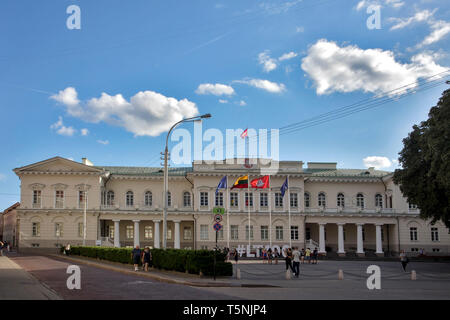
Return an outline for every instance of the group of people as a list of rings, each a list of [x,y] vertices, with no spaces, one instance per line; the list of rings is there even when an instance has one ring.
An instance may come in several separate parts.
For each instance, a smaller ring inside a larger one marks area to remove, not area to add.
[[[275,264],[278,264],[279,253],[277,248],[274,248],[273,252],[271,248],[267,249],[263,248],[265,249],[262,249],[261,255],[264,263],[272,264],[273,260],[275,260]]]
[[[139,270],[139,264],[142,263],[142,267],[143,271],[148,271],[149,266],[151,265],[152,259],[152,255],[149,247],[145,247],[143,251],[137,245],[132,251],[131,255],[133,262],[134,266],[134,270],[137,271]]]
[[[289,248],[284,250],[285,256],[286,270],[292,270],[295,277],[299,277],[300,270],[300,265],[305,263],[306,260],[308,264],[318,264],[318,251],[316,247],[312,252],[308,247],[305,251],[304,247],[300,252],[297,246],[292,248],[293,249]]]
[[[3,250],[5,250],[6,249],[9,253],[10,251],[10,245],[6,240],[4,241],[0,241],[0,256],[3,256]]]

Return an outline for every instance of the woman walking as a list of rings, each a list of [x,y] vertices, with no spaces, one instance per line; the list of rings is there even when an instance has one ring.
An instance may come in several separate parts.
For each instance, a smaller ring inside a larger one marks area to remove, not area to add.
[[[404,250],[402,250],[400,254],[400,259],[404,272],[406,272],[406,267],[409,261],[409,260]]]
[[[151,258],[151,253],[149,248],[147,247],[146,247],[143,254],[142,261],[144,267],[144,271],[147,271],[148,273],[148,268],[150,264]]]
[[[131,254],[134,266],[135,271],[138,271],[138,267],[141,257],[141,250],[140,250],[138,245],[133,249]]]

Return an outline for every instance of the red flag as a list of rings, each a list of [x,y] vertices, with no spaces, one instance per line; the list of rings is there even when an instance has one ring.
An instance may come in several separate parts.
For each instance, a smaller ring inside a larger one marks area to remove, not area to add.
[[[248,136],[248,129],[245,129],[240,136],[241,136],[242,140],[243,139]]]
[[[265,188],[269,188],[269,176],[267,175],[260,178],[255,179],[251,181],[251,187],[254,188],[261,188],[261,189]]]

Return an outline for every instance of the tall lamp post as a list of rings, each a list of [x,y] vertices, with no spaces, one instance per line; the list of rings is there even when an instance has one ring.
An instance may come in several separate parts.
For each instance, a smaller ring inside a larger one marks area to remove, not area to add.
[[[208,113],[203,115],[184,119],[174,124],[170,129],[166,137],[166,141],[164,155],[164,198],[163,221],[163,248],[166,249],[167,245],[167,209],[168,201],[167,203],[168,197],[167,199],[168,193],[168,140],[171,133],[174,128],[178,125],[183,122],[188,122],[207,118],[211,118],[211,114]]]

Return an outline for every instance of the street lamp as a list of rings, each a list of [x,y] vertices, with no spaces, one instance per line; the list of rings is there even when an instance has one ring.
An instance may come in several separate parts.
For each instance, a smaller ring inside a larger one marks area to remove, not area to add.
[[[166,249],[167,245],[167,208],[168,178],[168,140],[171,133],[174,128],[179,124],[183,122],[188,122],[197,120],[202,119],[211,118],[211,114],[208,113],[203,115],[189,118],[183,119],[174,124],[170,129],[166,137],[166,141],[164,155],[164,198],[163,221],[163,248]]]

